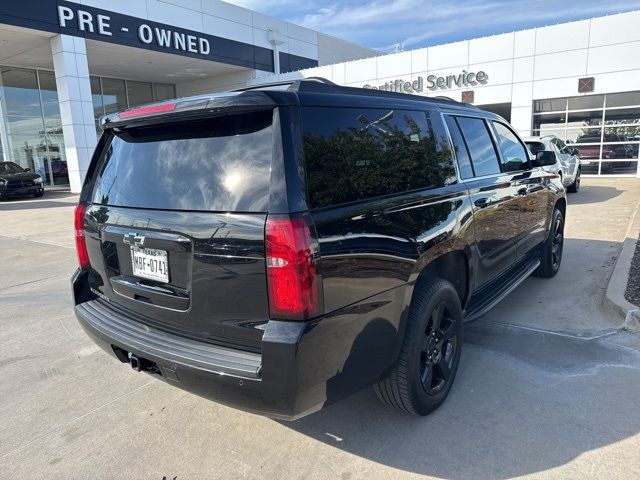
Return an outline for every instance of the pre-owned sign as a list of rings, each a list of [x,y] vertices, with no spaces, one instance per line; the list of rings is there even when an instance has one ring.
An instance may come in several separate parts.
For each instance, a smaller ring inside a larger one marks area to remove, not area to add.
[[[97,41],[229,64],[259,70],[274,71],[273,50],[253,44],[251,35],[245,42],[153,21],[153,12],[149,10],[150,18],[140,18],[91,6],[64,0],[0,0],[0,24],[6,24],[58,34],[64,34]],[[280,66],[290,71],[317,66],[317,60],[280,51]],[[129,0],[132,5],[145,0]],[[109,5],[109,1],[103,1],[104,5]]]
[[[138,38],[144,44],[154,44],[160,47],[205,55],[211,53],[211,45],[208,39],[198,36],[161,27],[152,27],[145,23],[141,23],[136,29]],[[111,25],[111,16],[100,14],[94,16],[91,12],[81,9],[74,9],[61,5],[57,7],[60,27],[65,28],[71,23],[81,31],[95,33],[107,36],[112,36]],[[128,32],[130,27],[120,26],[121,31]]]

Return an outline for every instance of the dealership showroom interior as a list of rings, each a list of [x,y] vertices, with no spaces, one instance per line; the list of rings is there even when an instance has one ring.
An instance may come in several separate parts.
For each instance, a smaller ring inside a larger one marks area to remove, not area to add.
[[[0,375],[0,472],[8,479],[164,479],[640,479],[640,1],[506,0],[497,3],[472,0],[354,0],[349,2],[293,0],[0,0]]]

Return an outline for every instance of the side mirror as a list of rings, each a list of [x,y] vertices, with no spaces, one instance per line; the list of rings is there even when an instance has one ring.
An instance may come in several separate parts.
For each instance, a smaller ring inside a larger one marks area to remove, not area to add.
[[[575,156],[579,155],[579,150],[577,148],[573,148],[572,150],[571,148],[571,154]]]
[[[556,162],[556,156],[555,152],[551,151],[538,151],[535,157],[534,164],[539,167],[546,166],[554,165]]]
[[[26,172],[30,172],[32,170],[29,168],[24,168],[25,173]]]

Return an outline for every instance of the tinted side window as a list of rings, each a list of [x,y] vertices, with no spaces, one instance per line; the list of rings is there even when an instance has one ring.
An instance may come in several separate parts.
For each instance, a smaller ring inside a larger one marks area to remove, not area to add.
[[[452,140],[455,151],[461,178],[466,179],[474,176],[473,169],[468,151],[461,132],[456,120],[455,117],[447,115],[445,117]]]
[[[502,153],[503,163],[503,170],[507,172],[517,171],[526,169],[528,164],[528,156],[525,148],[513,132],[503,124],[496,122],[492,122],[496,130],[499,145]]]
[[[319,208],[418,189],[436,188],[455,182],[455,170],[447,138],[433,131],[439,118],[426,116],[425,112],[375,109],[329,108],[310,108],[302,108],[302,123],[308,192],[311,208]],[[441,121],[438,126],[444,132]]]
[[[554,138],[552,141],[556,146],[559,152],[563,154],[567,154],[570,153],[566,145],[560,139]]]
[[[532,154],[536,154],[540,151],[544,151],[545,147],[544,143],[535,141],[537,142],[526,142],[527,145]]]
[[[476,176],[481,176],[500,173],[500,168],[498,158],[486,124],[483,119],[466,117],[457,117],[458,122],[462,131],[471,156],[474,171]]]

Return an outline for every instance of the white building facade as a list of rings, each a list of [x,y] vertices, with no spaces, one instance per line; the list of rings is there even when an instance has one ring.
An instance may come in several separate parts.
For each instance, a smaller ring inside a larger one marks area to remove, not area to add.
[[[375,51],[286,22],[217,0],[79,0],[75,2],[60,0],[20,0],[0,2],[0,161],[11,161],[40,174],[48,185],[69,185],[73,192],[79,192],[99,132],[95,123],[100,116],[129,107],[164,99],[243,86],[252,78],[376,55]]]
[[[465,101],[503,115],[524,136],[553,134],[580,151],[585,175],[639,176],[638,157],[640,142],[640,11],[625,13],[435,46],[392,54],[316,67],[288,74],[284,78],[319,76],[343,85],[397,91],[429,96],[444,95],[459,101]],[[253,83],[269,81],[274,77],[260,78]]]

